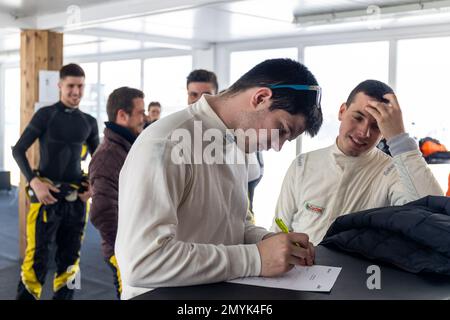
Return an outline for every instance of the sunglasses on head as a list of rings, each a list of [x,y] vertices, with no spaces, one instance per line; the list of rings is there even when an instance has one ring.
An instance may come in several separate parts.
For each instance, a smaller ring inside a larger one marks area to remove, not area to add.
[[[287,84],[281,84],[279,85],[272,85],[268,87],[271,89],[277,89],[284,88],[291,89],[299,91],[316,91],[316,102],[315,106],[320,109],[321,107],[321,102],[322,90],[320,86],[314,85],[300,85],[296,84],[291,85]]]

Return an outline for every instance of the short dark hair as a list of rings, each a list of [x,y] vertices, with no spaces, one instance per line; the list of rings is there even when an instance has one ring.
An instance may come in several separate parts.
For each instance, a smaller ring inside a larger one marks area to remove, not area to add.
[[[187,77],[187,81],[186,86],[187,86],[192,82],[202,82],[211,83],[214,85],[216,93],[218,90],[218,82],[215,73],[204,69],[199,69],[191,71]]]
[[[161,108],[161,106],[160,102],[156,101],[153,101],[149,103],[148,106],[148,111],[151,107],[155,106]]]
[[[353,103],[356,95],[361,92],[370,97],[375,99],[380,102],[388,103],[389,101],[383,97],[385,94],[394,93],[393,89],[388,85],[382,82],[377,80],[373,80],[369,79],[362,82],[357,85],[351,92],[348,97],[346,102],[347,108]]]
[[[60,79],[63,79],[68,76],[81,77],[85,77],[85,74],[83,69],[77,64],[72,63],[64,66],[60,69],[59,74]]]
[[[134,107],[133,99],[138,98],[144,98],[144,94],[141,90],[133,88],[127,87],[121,87],[116,89],[109,95],[107,103],[107,108],[108,120],[112,122],[116,121],[117,114],[120,109],[124,110],[127,114],[131,114]]]
[[[283,58],[266,60],[257,65],[242,76],[223,94],[227,95],[234,94],[255,87],[267,87],[284,84],[318,85],[317,80],[307,67],[300,63],[291,59],[284,59]],[[302,91],[285,88],[272,89],[272,103],[270,110],[282,109],[293,115],[301,114],[305,117],[306,125],[305,131],[311,136],[315,136],[318,132],[322,124],[323,118],[320,106],[316,106],[316,91]]]

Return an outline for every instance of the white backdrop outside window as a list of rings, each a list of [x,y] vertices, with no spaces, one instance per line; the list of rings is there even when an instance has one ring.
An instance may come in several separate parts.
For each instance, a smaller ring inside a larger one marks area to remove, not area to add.
[[[157,58],[152,58],[144,60],[144,88],[146,107],[150,101],[157,101],[161,103],[161,117],[163,117],[187,107],[187,98],[186,79],[188,75],[192,70],[192,56],[189,55],[185,56],[180,56]]]

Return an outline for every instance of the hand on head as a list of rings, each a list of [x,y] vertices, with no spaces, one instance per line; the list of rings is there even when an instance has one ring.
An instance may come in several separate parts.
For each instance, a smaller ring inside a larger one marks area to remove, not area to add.
[[[369,106],[366,107],[366,111],[372,115],[376,120],[381,133],[384,138],[389,139],[397,135],[401,134],[405,132],[405,130],[402,117],[402,113],[399,104],[395,95],[391,93],[383,96],[390,103],[386,103],[373,100],[369,100]]]

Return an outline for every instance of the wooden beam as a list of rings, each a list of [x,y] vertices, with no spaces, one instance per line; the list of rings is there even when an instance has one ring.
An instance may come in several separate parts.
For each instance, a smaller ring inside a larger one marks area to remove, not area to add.
[[[23,30],[21,34],[20,63],[21,75],[21,82],[20,127],[22,132],[28,124],[33,116],[35,103],[39,101],[39,70],[58,70],[62,67],[63,57],[63,34],[45,30]],[[29,203],[25,193],[26,178],[21,174],[19,197],[19,239],[20,257],[24,257],[26,246],[26,218],[28,211]],[[27,153],[27,157],[33,169],[37,168],[39,157],[38,143],[36,141]]]

